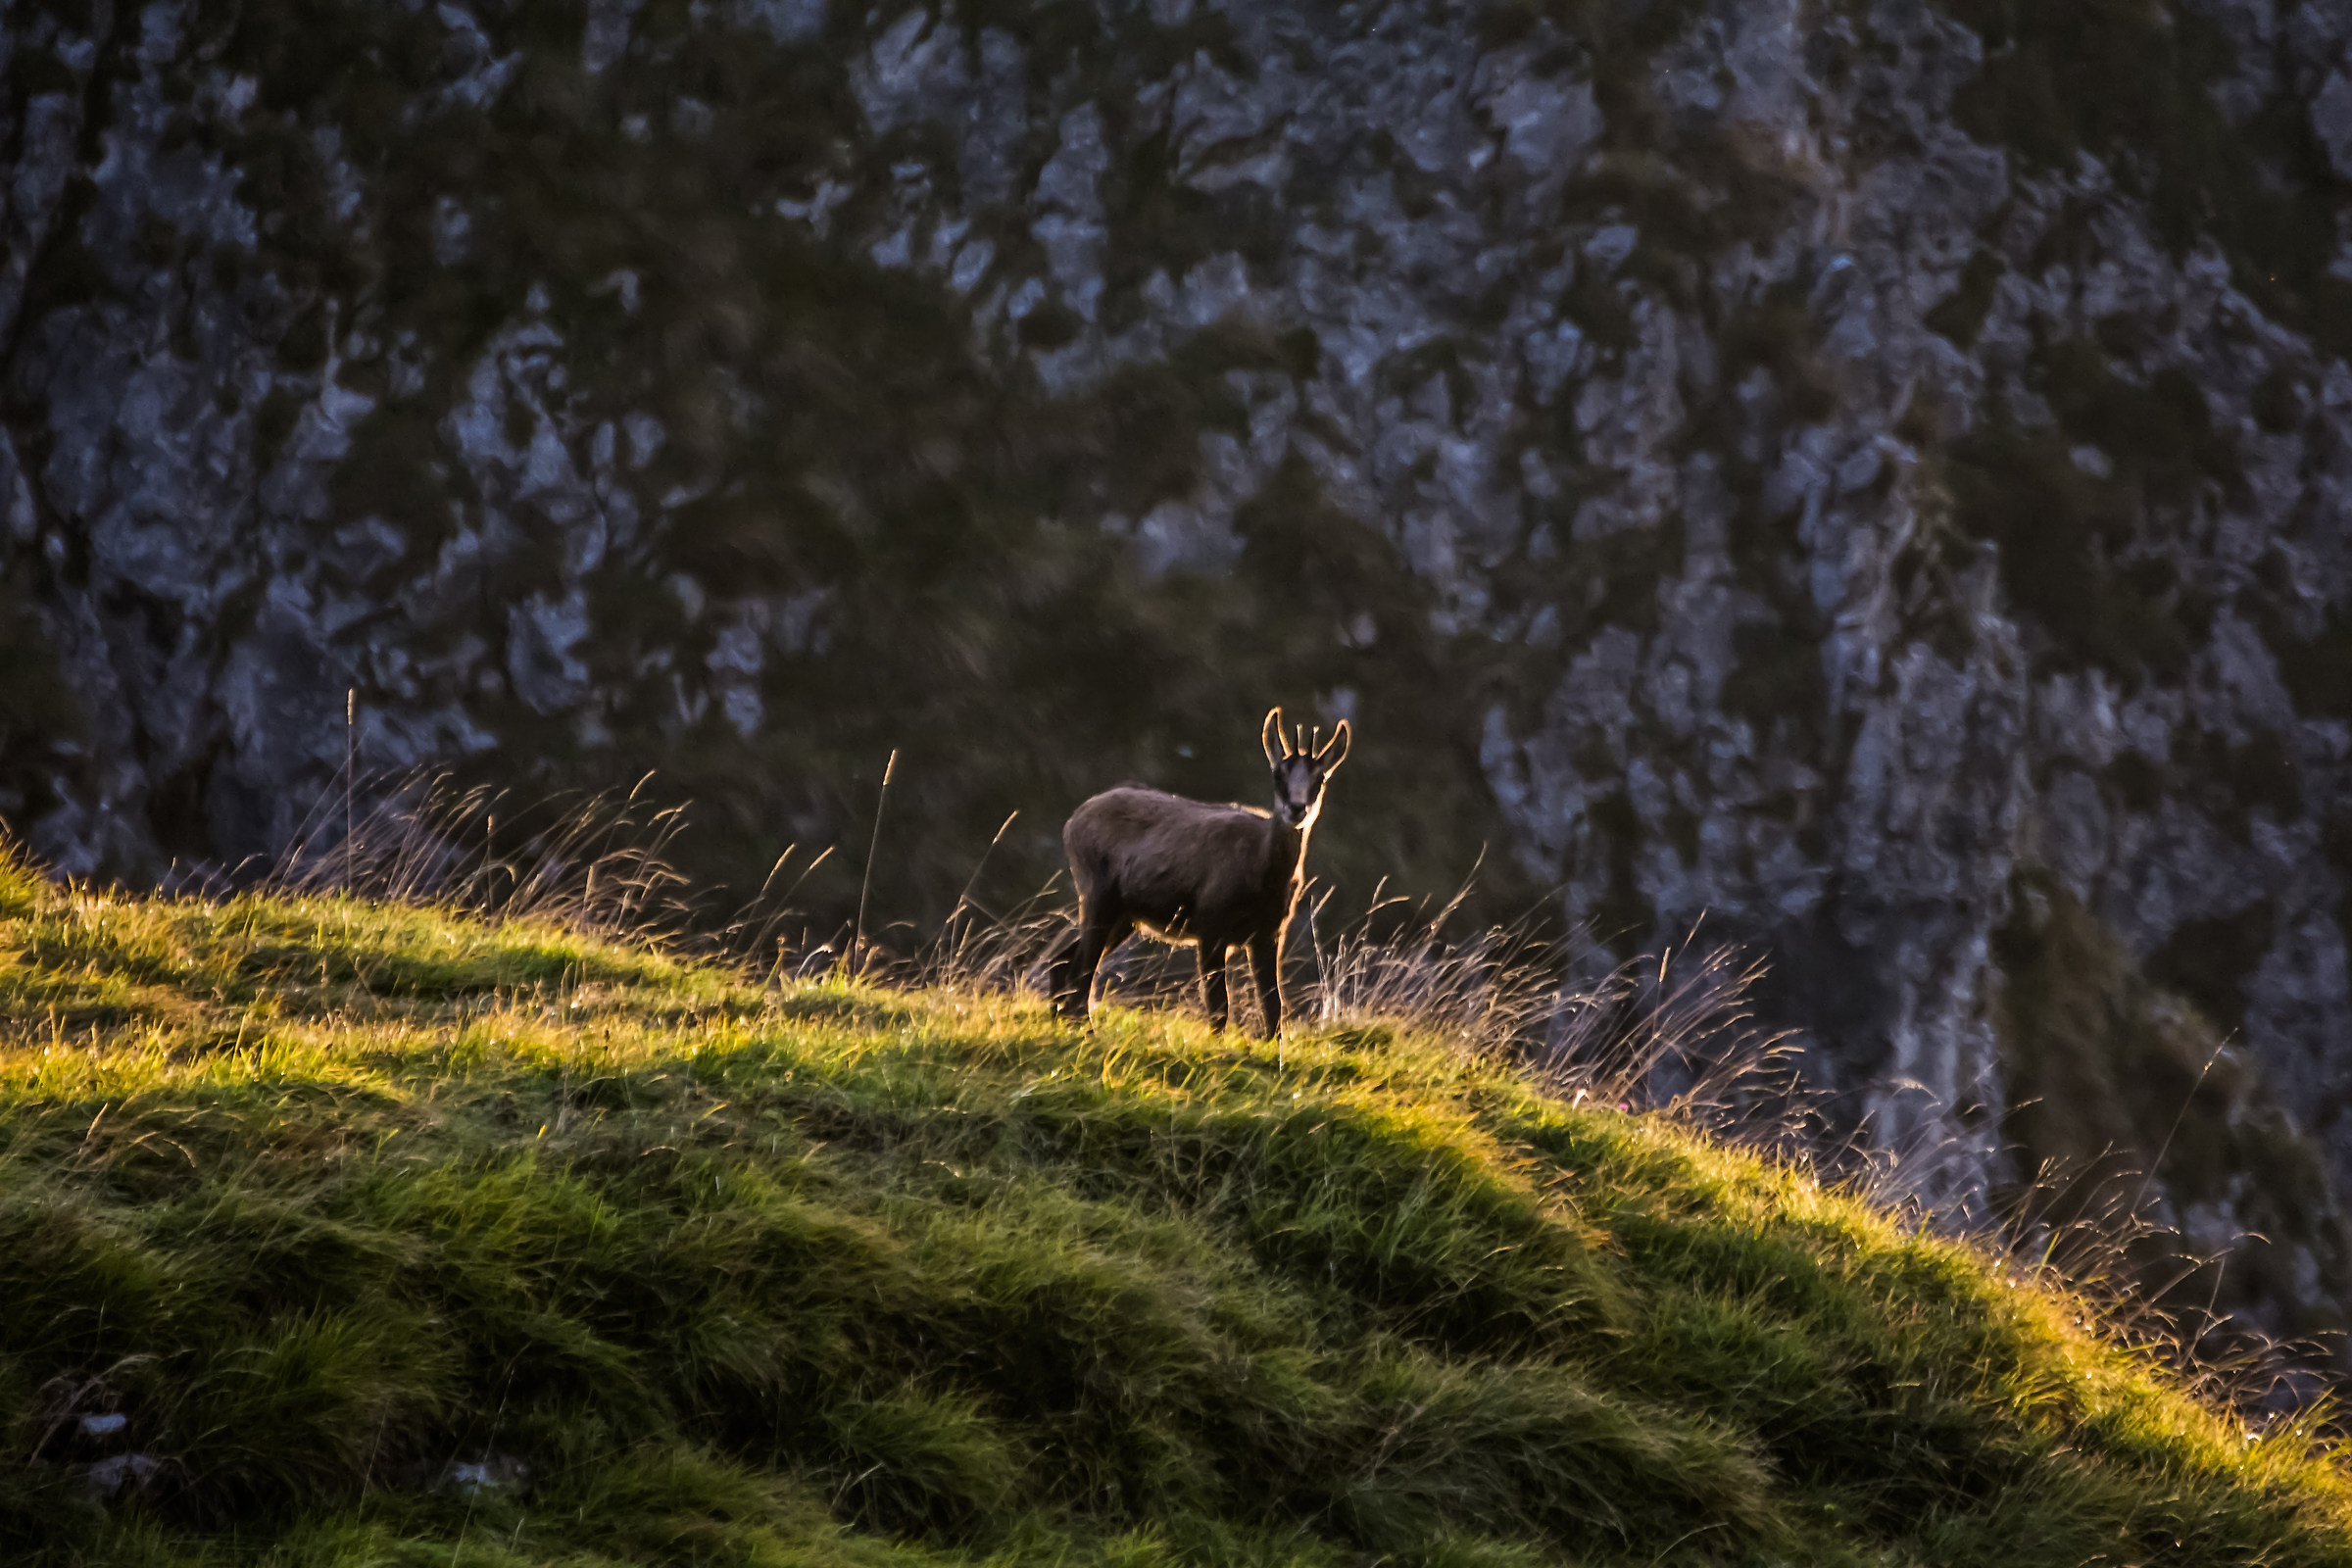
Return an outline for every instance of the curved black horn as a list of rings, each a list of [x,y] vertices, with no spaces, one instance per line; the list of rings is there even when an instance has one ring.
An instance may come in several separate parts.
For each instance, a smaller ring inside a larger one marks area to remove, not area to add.
[[[1351,744],[1351,729],[1348,720],[1343,719],[1339,724],[1331,740],[1315,753],[1313,760],[1326,771],[1337,768],[1347,756]]]
[[[1261,727],[1261,746],[1270,767],[1277,766],[1290,753],[1289,743],[1282,733],[1282,711],[1278,705],[1269,710]],[[1279,741],[1282,749],[1278,755],[1276,748]]]

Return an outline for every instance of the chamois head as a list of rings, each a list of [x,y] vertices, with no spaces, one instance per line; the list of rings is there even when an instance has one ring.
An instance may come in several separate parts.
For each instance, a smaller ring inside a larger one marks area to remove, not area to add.
[[[1346,759],[1350,743],[1350,725],[1343,718],[1328,743],[1323,740],[1319,726],[1310,733],[1305,725],[1298,726],[1296,737],[1285,733],[1281,709],[1277,707],[1267,713],[1261,731],[1261,744],[1273,775],[1277,815],[1289,826],[1302,829],[1310,824],[1319,809],[1325,779]]]

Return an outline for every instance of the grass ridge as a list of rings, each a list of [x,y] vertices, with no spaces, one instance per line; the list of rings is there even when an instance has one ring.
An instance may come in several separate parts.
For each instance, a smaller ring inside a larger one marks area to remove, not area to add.
[[[2352,1487],[2311,1419],[2251,1426],[2107,1334],[2080,1297],[1970,1245],[1922,1234],[1796,1168],[1610,1103],[1565,1101],[1511,1065],[1387,1024],[1307,1029],[1278,1046],[1210,1034],[1185,1015],[1112,1009],[1091,1035],[1067,1031],[1035,999],[825,982],[762,987],[655,949],[540,924],[322,896],[144,901],[60,886],[0,860],[0,1553],[33,1563],[2083,1564],[2352,1563]]]

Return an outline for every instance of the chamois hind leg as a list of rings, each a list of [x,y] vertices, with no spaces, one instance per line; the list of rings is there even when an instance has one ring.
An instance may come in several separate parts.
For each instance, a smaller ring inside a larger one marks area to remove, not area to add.
[[[1074,1022],[1083,1022],[1091,1015],[1099,967],[1103,958],[1133,933],[1133,922],[1122,913],[1088,906],[1082,910],[1082,928],[1056,1002],[1064,1017]]]
[[[1203,1004],[1211,1031],[1222,1031],[1228,1024],[1229,1006],[1226,967],[1228,950],[1225,944],[1204,940],[1198,944],[1197,952]]]
[[[1249,946],[1251,970],[1256,983],[1265,1024],[1265,1039],[1279,1038],[1284,1016],[1280,986],[1279,958],[1281,939],[1279,931],[1251,936]]]

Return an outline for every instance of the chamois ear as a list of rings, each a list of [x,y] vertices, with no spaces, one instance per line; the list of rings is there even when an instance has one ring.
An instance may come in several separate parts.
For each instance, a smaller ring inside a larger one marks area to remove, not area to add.
[[[1282,734],[1282,710],[1278,706],[1269,710],[1261,727],[1261,747],[1270,767],[1277,767],[1290,753],[1288,739]],[[1277,743],[1282,747],[1278,754]]]
[[[1346,758],[1351,744],[1351,730],[1348,721],[1342,719],[1330,741],[1314,754],[1314,762],[1327,773],[1337,768]]]

